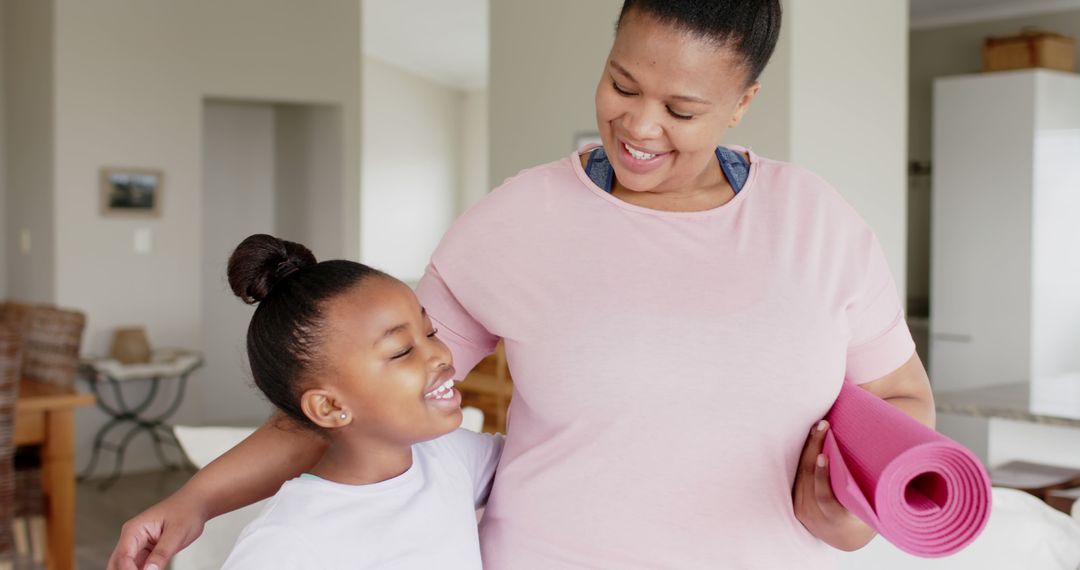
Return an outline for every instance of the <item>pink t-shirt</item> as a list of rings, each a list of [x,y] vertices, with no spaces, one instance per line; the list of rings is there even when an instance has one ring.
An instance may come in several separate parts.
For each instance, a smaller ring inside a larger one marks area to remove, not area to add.
[[[825,181],[799,167],[751,155],[751,174],[741,193],[725,205],[705,212],[661,212],[628,204],[600,190],[585,174],[576,155],[521,172],[476,204],[447,232],[418,288],[418,295],[453,352],[460,375],[468,371],[503,337],[514,384],[507,439],[480,534],[485,567],[493,570],[761,568],[827,568],[833,565],[833,551],[806,531],[793,514],[791,490],[799,454],[813,423],[827,412],[845,377],[860,383],[880,378],[908,361],[914,349],[887,265],[873,232]]]

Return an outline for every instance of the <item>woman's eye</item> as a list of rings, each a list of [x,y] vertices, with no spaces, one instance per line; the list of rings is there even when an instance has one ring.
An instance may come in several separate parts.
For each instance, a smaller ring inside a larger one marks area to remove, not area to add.
[[[669,107],[667,109],[670,115],[675,118],[683,120],[689,120],[694,118],[694,115],[681,113],[678,112]]]
[[[402,358],[408,355],[412,352],[413,348],[412,346],[407,348],[391,357],[391,360],[394,360]]]
[[[436,334],[438,333],[438,329],[433,329],[429,334],[428,332],[427,337],[430,338],[435,338]]]
[[[613,81],[612,84],[615,91],[624,96],[632,96],[637,94],[626,90],[621,87],[618,83]]]

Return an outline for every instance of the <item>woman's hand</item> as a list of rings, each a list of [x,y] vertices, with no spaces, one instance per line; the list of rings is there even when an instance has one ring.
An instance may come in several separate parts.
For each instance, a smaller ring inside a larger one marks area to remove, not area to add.
[[[133,518],[123,525],[119,541],[108,562],[107,570],[164,570],[172,557],[200,536],[207,518],[201,509],[196,506],[198,501],[188,499],[178,492]]]
[[[812,430],[804,446],[797,472],[793,490],[794,511],[799,521],[815,536],[835,548],[846,551],[856,550],[866,545],[875,535],[875,531],[839,503],[832,491],[829,476],[829,467],[827,459],[822,453],[824,439],[829,427],[825,420],[821,420]]]

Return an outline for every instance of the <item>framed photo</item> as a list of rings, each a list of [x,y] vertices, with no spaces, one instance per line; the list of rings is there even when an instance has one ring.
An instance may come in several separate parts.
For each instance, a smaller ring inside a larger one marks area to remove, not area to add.
[[[131,168],[101,168],[101,200],[102,214],[111,216],[116,215],[123,216],[160,217],[163,174],[162,170]]]

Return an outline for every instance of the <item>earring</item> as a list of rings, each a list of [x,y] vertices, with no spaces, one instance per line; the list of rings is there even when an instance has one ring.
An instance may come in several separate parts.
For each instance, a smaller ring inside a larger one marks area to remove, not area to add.
[[[340,415],[340,419],[343,420],[347,419],[347,412],[345,412],[343,411]]]

